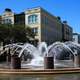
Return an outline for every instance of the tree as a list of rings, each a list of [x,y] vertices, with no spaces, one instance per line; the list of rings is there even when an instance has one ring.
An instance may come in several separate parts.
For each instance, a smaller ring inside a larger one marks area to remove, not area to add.
[[[15,42],[24,42],[22,43],[27,42],[31,42],[31,39],[34,39],[35,34],[33,33],[31,28],[27,26],[26,28],[24,25],[16,25],[4,24],[6,25],[2,24],[0,26],[0,41],[1,41],[8,44],[8,43]]]
[[[7,25],[3,24],[0,24],[0,41],[5,43],[10,42],[10,40],[12,36],[12,30],[11,32],[12,28],[12,25],[5,24]]]
[[[13,34],[14,42],[26,42],[26,30],[24,25],[14,25],[13,30]]]
[[[17,42],[25,42],[32,43],[30,42],[35,39],[34,38],[35,35],[31,28],[28,26],[25,27],[24,25],[14,25],[13,29],[14,41]]]

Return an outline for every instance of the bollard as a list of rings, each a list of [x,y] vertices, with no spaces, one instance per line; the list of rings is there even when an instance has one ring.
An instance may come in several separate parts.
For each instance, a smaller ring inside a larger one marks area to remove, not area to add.
[[[75,67],[80,67],[80,55],[76,54],[74,57],[74,63]]]
[[[47,69],[54,69],[54,57],[44,57],[44,68]]]
[[[11,62],[11,58],[10,49],[10,47],[7,53],[7,61],[10,62]]]
[[[17,55],[13,55],[11,58],[11,68],[14,69],[21,69],[21,60]]]
[[[11,55],[9,54],[7,54],[7,61],[10,62],[11,62]]]

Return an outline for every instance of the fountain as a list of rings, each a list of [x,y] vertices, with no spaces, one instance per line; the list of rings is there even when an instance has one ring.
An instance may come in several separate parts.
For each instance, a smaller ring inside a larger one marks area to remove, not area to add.
[[[69,41],[64,43],[60,42],[56,42],[50,45],[51,46],[46,46],[48,45],[44,42],[42,42],[36,47],[28,43],[23,44],[25,45],[21,44],[18,44],[18,43],[6,45],[5,47],[7,47],[11,50],[10,52],[12,57],[14,54],[18,55],[16,56],[22,60],[21,63],[22,61],[21,66],[21,68],[32,68],[36,69],[37,68],[41,69],[45,67],[46,64],[44,63],[47,63],[52,62],[52,66],[55,66],[51,68],[70,67],[75,67],[73,66],[79,67],[80,65],[79,55],[80,49],[80,45],[76,43]],[[76,54],[78,55],[76,58]],[[46,61],[49,60],[51,61]],[[24,59],[25,57],[25,61]]]

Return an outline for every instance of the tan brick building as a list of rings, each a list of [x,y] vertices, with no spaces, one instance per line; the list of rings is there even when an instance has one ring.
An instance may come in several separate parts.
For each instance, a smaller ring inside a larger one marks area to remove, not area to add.
[[[48,43],[49,44],[50,44],[56,41],[62,41],[62,25],[60,21],[59,21],[57,17],[54,16],[42,8],[38,7],[38,8],[27,9],[29,10],[25,11],[25,25],[27,25],[31,27],[36,34],[36,36],[35,37],[38,42],[44,41]]]
[[[51,14],[47,11],[44,9],[40,7],[36,7],[38,8],[34,8],[26,10],[26,11],[19,14],[15,14],[10,10],[12,9],[5,9],[4,13],[2,15],[2,21],[3,25],[5,23],[14,24],[18,24],[27,26],[31,27],[33,32],[36,34],[35,39],[35,43],[41,42],[43,41],[47,42],[48,46],[49,45],[56,41],[71,41],[72,39],[72,29],[68,24],[64,23],[62,23],[60,19],[57,17]]]
[[[14,24],[14,14],[11,10],[11,9],[6,8],[2,15],[2,24]]]
[[[66,21],[65,20],[62,24],[62,40],[65,41],[72,41],[72,37],[73,33],[72,35],[73,31],[72,28],[68,25]]]

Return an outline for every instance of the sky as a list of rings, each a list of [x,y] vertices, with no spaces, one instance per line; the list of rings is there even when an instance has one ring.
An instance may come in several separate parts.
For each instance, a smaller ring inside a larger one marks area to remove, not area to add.
[[[60,16],[62,21],[66,20],[71,27],[73,28],[73,32],[80,33],[80,0],[1,0],[0,3],[0,14],[2,14],[3,13],[5,8],[9,8],[12,9],[13,12],[18,13],[22,12],[28,9],[28,8],[41,7],[43,8],[52,14],[56,16]]]

